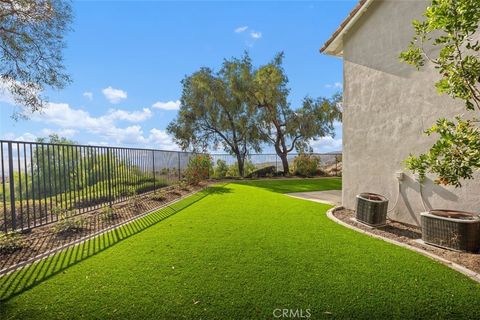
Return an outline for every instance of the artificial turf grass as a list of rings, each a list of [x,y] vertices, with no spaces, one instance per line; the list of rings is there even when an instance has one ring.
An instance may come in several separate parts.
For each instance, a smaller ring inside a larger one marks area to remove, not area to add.
[[[323,317],[356,318],[479,318],[480,286],[460,274],[418,254],[360,234],[336,224],[324,217],[327,205],[295,199],[254,187],[237,184],[229,184],[172,216],[98,254],[73,265],[31,289],[0,304],[0,319],[21,318],[53,319],[58,318],[193,319],[233,319],[272,318],[274,308],[309,309],[314,319]]]
[[[273,192],[282,193],[305,192],[313,191],[336,190],[340,190],[342,186],[342,182],[341,178],[312,178],[306,179],[292,178],[287,179],[273,179],[251,180],[240,181],[235,183],[253,186],[258,188],[262,188]]]
[[[219,192],[217,186],[213,186],[186,197],[188,198],[176,201],[143,217],[140,217],[119,227],[76,245],[60,251],[45,259],[39,261],[6,276],[0,277],[0,304],[11,297],[20,293],[62,271],[66,268],[83,260],[99,253],[121,241],[165,219],[187,207],[211,193]]]

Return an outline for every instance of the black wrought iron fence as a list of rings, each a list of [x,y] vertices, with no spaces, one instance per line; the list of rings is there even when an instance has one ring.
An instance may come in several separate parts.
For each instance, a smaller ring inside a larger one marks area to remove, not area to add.
[[[149,192],[169,185],[181,179],[192,153],[172,151],[115,147],[60,144],[8,141],[0,140],[1,173],[0,200],[2,205],[0,212],[0,231],[22,230],[44,225],[57,221],[63,217],[81,214],[115,202],[122,201],[139,194]]]
[[[113,203],[123,201],[144,193],[151,192],[177,182],[182,179],[189,162],[194,153],[148,149],[30,142],[0,140],[1,175],[0,186],[0,231],[25,230],[55,222],[60,219],[85,213]],[[238,168],[235,157],[227,154],[211,154],[213,179],[217,171],[223,170],[222,177],[239,177]],[[266,166],[274,166],[276,171],[282,171],[282,163],[276,154],[250,154],[245,163],[245,174]],[[341,175],[341,153],[329,153],[327,154],[314,154],[320,158],[319,170],[325,175],[334,176]],[[289,154],[288,159],[291,167],[297,154]]]

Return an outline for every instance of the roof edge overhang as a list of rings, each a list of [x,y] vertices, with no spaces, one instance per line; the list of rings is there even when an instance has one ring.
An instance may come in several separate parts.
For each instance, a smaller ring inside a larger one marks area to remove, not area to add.
[[[339,57],[343,57],[343,37],[366,11],[371,4],[375,0],[361,0],[354,8],[349,15],[341,24],[328,40],[324,44],[320,49],[320,52],[325,54]]]

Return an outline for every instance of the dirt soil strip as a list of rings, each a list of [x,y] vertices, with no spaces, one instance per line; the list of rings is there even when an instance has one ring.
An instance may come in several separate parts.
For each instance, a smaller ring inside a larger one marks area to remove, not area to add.
[[[176,203],[207,188],[209,187],[207,185],[206,187],[196,190],[172,201],[165,203],[158,207],[149,210],[143,213],[130,218],[119,223],[93,233],[69,243],[62,245],[58,247],[42,253],[29,259],[16,264],[12,265],[0,270],[0,277],[1,277],[17,270],[18,269],[37,261],[47,258],[52,255],[64,249],[68,248],[72,246],[78,245],[88,240],[108,232],[112,230],[123,226],[135,220],[139,219],[159,210]]]
[[[409,249],[430,258],[439,262],[451,268],[456,271],[461,273],[465,275],[476,282],[480,283],[480,274],[463,266],[432,253],[414,246],[376,234],[374,234],[366,230],[358,228],[339,219],[334,215],[335,211],[345,209],[341,206],[335,207],[327,211],[327,217],[333,221],[339,224],[356,231],[367,235],[399,246],[405,248]]]

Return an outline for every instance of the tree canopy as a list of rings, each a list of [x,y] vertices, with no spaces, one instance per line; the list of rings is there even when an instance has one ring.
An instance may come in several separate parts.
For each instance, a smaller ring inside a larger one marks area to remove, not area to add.
[[[282,160],[285,175],[289,173],[287,154],[293,150],[306,151],[310,150],[310,143],[317,138],[334,134],[333,122],[342,118],[338,104],[341,95],[335,95],[332,99],[320,98],[315,99],[308,97],[304,99],[301,107],[293,109],[288,100],[288,79],[282,66],[283,53],[278,54],[269,64],[254,68],[249,56],[246,52],[242,57],[225,60],[220,70],[216,72],[208,68],[203,68],[184,79],[179,116],[166,128],[183,149],[206,150],[222,146],[225,151],[236,156],[240,174],[243,176],[245,159],[250,152],[260,152],[264,145],[273,145],[276,152]]]
[[[334,135],[334,121],[341,121],[341,111],[339,105],[341,98],[341,94],[336,94],[330,99],[320,97],[315,99],[307,96],[303,99],[302,106],[296,109],[292,108],[288,100],[288,95],[290,91],[288,87],[288,79],[283,68],[283,53],[278,53],[271,62],[257,69],[254,74],[253,79],[252,93],[253,103],[258,112],[258,120],[259,129],[265,141],[273,145],[277,154],[282,161],[284,174],[289,174],[288,154],[294,150],[300,152],[311,151],[311,142],[321,137]]]
[[[443,93],[465,101],[466,108],[472,110],[476,108],[480,111],[480,58],[479,54],[480,48],[480,37],[477,32],[480,20],[480,5],[478,0],[434,0],[424,13],[424,21],[413,20],[412,24],[416,33],[407,50],[401,53],[400,58],[404,61],[418,68],[423,67],[427,61],[433,64],[441,76],[435,85],[439,93]],[[431,47],[438,47],[440,50],[435,50],[431,53]]]
[[[70,78],[65,72],[63,61],[62,50],[65,46],[64,36],[68,30],[72,17],[70,2],[61,0],[0,0],[0,89],[12,97],[14,103],[21,106],[30,112],[38,111],[45,107],[46,99],[43,92],[47,87],[56,89],[60,89],[70,82]],[[26,113],[17,111],[13,117],[26,116]]]
[[[477,0],[433,0],[424,13],[424,21],[413,20],[415,35],[407,50],[401,53],[400,59],[420,69],[428,62],[438,70],[441,78],[434,85],[440,94],[446,94],[455,99],[463,100],[467,110],[480,110],[480,36],[478,32],[480,21],[480,6]],[[427,135],[438,134],[439,138],[427,153],[418,156],[412,155],[406,160],[407,167],[414,172],[418,172],[423,179],[428,172],[438,175],[436,183],[461,187],[461,179],[472,179],[474,171],[480,169],[479,139],[480,135],[477,121],[464,120],[459,115],[453,120],[439,119],[436,124],[426,131]],[[436,47],[440,50],[430,50]]]
[[[223,147],[225,152],[236,156],[240,174],[243,176],[245,158],[250,151],[260,152],[261,148],[261,142],[259,133],[255,124],[254,110],[249,107],[246,97],[246,90],[252,67],[249,55],[245,55],[239,59],[225,60],[220,70],[216,72],[208,68],[203,68],[182,80],[183,89],[181,99],[181,106],[177,118],[167,126],[167,131],[174,136],[175,141],[185,150],[190,148],[195,151],[204,151],[211,148]]]

